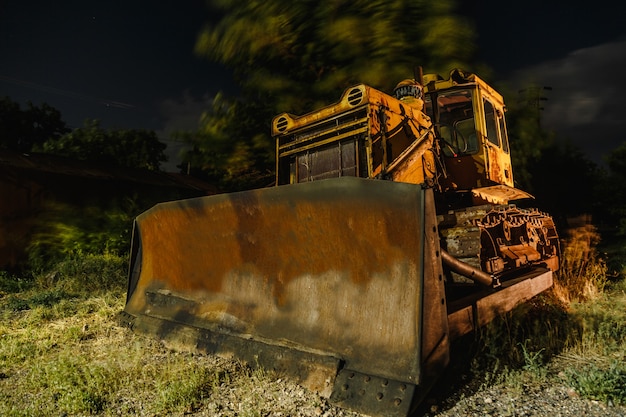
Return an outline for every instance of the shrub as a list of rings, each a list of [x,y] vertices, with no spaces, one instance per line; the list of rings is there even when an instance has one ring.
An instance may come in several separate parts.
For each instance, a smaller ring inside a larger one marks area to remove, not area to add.
[[[130,245],[130,239],[132,224],[132,216],[112,203],[113,207],[78,207],[63,203],[50,203],[40,217],[28,248],[28,269],[35,271],[44,271],[73,253],[90,253],[94,254],[109,253],[121,255],[127,251]]]

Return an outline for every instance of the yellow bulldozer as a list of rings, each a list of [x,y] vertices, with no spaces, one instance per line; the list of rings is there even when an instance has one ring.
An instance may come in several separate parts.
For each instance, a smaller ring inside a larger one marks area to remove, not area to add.
[[[346,89],[338,102],[301,116],[281,113],[272,120],[272,133],[276,143],[276,185],[261,189],[160,203],[135,218],[126,305],[121,317],[132,329],[200,351],[231,357],[284,374],[325,397],[335,405],[374,416],[406,416],[418,405],[449,363],[451,341],[474,330],[548,288],[559,265],[559,239],[551,216],[536,209],[520,207],[533,197],[514,186],[502,96],[475,75],[454,69],[448,78],[427,74],[399,83],[392,95],[363,84]]]

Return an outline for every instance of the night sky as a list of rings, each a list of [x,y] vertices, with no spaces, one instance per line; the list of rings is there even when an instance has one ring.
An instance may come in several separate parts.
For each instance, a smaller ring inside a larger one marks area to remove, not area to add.
[[[467,3],[474,4],[471,13],[478,25],[480,57],[496,70],[497,79],[513,87],[522,88],[532,83],[540,87],[551,87],[542,94],[547,100],[541,103],[543,109],[541,121],[544,128],[555,131],[560,139],[569,141],[588,155],[589,159],[603,165],[607,153],[626,142],[626,102],[622,97],[626,87],[626,80],[622,72],[626,65],[626,22],[623,5],[605,0],[598,0],[586,3],[569,1],[529,0],[521,2],[498,2],[491,0],[476,0]],[[518,98],[506,95],[505,103]]]
[[[199,116],[215,94],[229,84],[229,75],[227,71],[192,54],[198,31],[210,17],[203,0],[165,1],[149,1],[141,0],[97,2],[93,1],[63,0],[56,2],[33,0],[0,0],[0,94],[22,103],[29,100],[36,104],[45,102],[61,111],[63,119],[72,127],[81,127],[85,119],[99,119],[104,127],[155,130],[164,142],[172,131],[197,128]]]
[[[198,31],[211,18],[203,0],[163,1],[130,0],[124,1],[84,1],[0,0],[0,94],[22,103],[29,100],[37,105],[45,102],[61,111],[63,119],[72,127],[82,126],[84,119],[99,119],[105,127],[155,130],[166,143],[170,133],[182,129],[195,129],[201,113],[218,91],[231,88],[228,71],[193,55],[193,48]],[[602,162],[602,156],[626,140],[626,106],[620,98],[626,82],[621,72],[626,66],[626,31],[621,6],[602,0],[582,5],[578,2],[553,1],[497,2],[493,0],[463,0],[463,13],[475,21],[479,38],[479,57],[495,70],[495,80],[523,86],[529,81],[552,88],[546,95],[542,123],[587,152],[593,161]]]

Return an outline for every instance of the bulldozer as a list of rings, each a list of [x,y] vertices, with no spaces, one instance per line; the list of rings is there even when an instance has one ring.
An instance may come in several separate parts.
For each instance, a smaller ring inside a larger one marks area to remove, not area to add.
[[[528,205],[534,197],[514,186],[503,97],[477,75],[454,69],[447,78],[428,73],[400,82],[390,95],[363,83],[346,89],[338,102],[300,116],[284,113],[273,118],[271,130],[276,144],[276,183],[264,188],[160,203],[135,218],[131,247],[127,299],[121,320],[133,329],[193,350],[233,358],[283,374],[328,399],[334,405],[373,416],[406,417],[417,407],[449,364],[451,343],[553,286],[553,274],[559,267],[559,239],[552,216]]]

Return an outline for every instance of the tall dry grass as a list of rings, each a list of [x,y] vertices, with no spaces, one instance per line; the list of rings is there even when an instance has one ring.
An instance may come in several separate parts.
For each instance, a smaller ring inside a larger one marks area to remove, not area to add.
[[[562,249],[560,269],[555,275],[554,284],[552,291],[552,295],[565,306],[569,306],[574,302],[582,302],[596,299],[604,290],[607,284],[607,273],[608,269],[605,261],[598,252],[597,247],[601,239],[596,227],[591,224],[583,224],[578,227],[570,229],[562,243]]]

